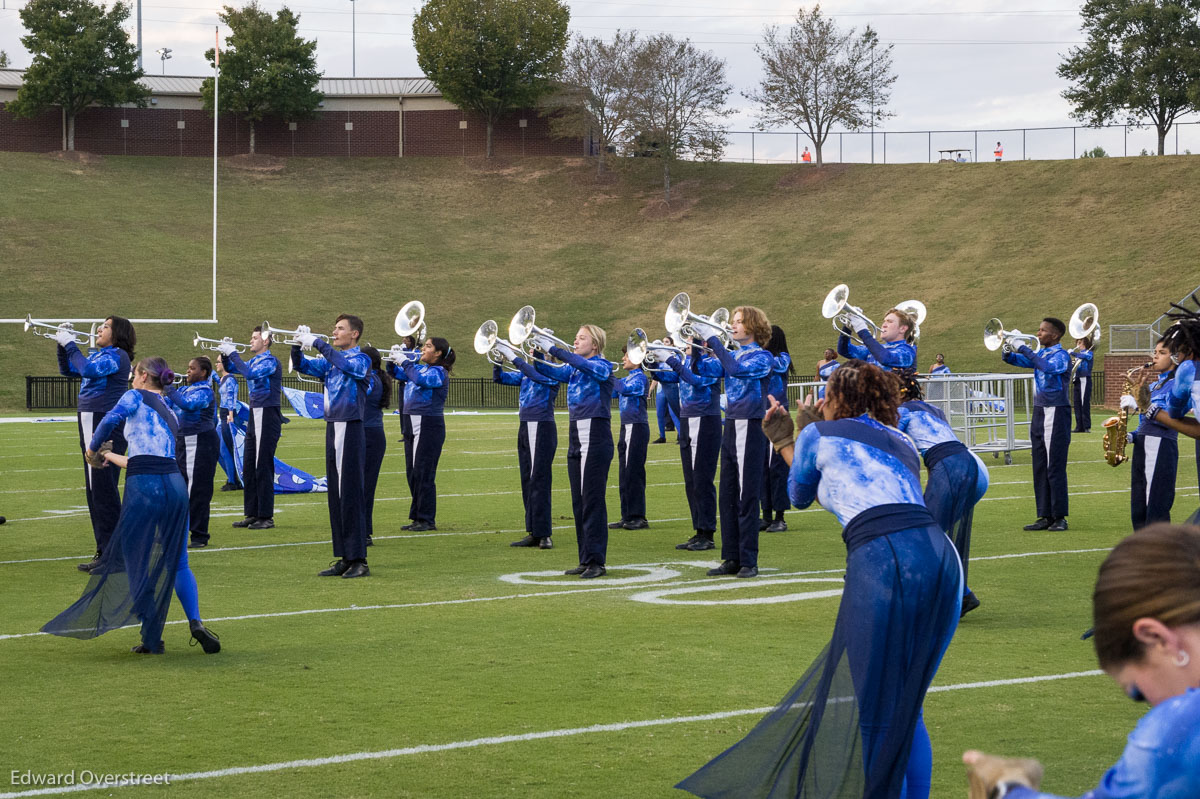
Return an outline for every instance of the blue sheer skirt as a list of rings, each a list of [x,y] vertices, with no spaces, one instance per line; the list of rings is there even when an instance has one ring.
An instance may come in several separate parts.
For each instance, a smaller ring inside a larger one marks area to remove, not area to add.
[[[954,544],[959,555],[964,575],[964,594],[967,590],[966,583],[974,508],[988,488],[987,472],[981,473],[976,457],[969,450],[964,450],[941,460],[930,470],[924,494],[925,503],[930,512]]]
[[[962,592],[959,559],[947,536],[935,526],[897,531],[864,544],[848,555],[845,586],[832,640],[781,702],[745,738],[676,786],[702,797],[737,799],[893,799],[900,796],[924,697],[957,626]]]
[[[138,621],[142,627],[142,642],[153,649],[160,641],[180,563],[186,568],[186,545],[188,533],[188,498],[186,484],[180,473],[169,474],[127,474],[120,517],[112,538],[80,599],[45,625],[41,630],[56,635],[79,638],[91,638]]]

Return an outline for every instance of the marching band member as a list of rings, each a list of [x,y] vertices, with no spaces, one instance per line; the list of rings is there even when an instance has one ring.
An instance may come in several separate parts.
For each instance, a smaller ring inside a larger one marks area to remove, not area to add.
[[[1178,432],[1147,413],[1142,413],[1138,428],[1129,435],[1134,447],[1131,476],[1131,515],[1134,532],[1154,522],[1169,522],[1174,499],[1178,460]],[[1168,349],[1161,339],[1155,346],[1149,368],[1143,369],[1140,384],[1148,386],[1150,404],[1165,405],[1172,393],[1175,369]],[[1133,396],[1125,395],[1121,397],[1121,407],[1136,413],[1138,402]],[[1153,383],[1149,382],[1153,373],[1159,374]]]
[[[397,412],[401,418],[402,445],[404,449],[405,473],[406,483],[409,489],[410,497],[414,497],[413,480],[413,438],[411,417],[405,406],[405,399],[407,378],[402,364],[389,361],[386,368],[387,373],[398,384],[396,392],[397,402]],[[410,352],[418,352],[418,347],[415,337],[410,335],[402,338],[401,348]],[[409,524],[402,527],[402,529],[410,529],[415,520],[412,515],[412,510],[410,506]]]
[[[567,460],[579,560],[578,566],[564,573],[590,579],[606,575],[605,567],[608,538],[605,492],[613,454],[611,423],[611,400],[614,382],[612,364],[602,357],[607,335],[603,329],[591,324],[580,327],[575,338],[572,352],[557,346],[550,347],[549,354],[562,361],[564,365],[553,365],[539,361],[537,367],[539,372],[568,385],[568,402],[570,431]]]
[[[837,350],[840,355],[878,365],[886,371],[916,369],[916,348],[912,342],[915,325],[914,318],[898,308],[892,308],[887,313],[879,329],[880,341],[876,341],[865,319],[854,312],[849,312],[850,326],[863,342],[862,346],[852,343],[848,330],[844,326],[837,344]]]
[[[703,797],[736,796],[797,795],[819,784],[821,796],[903,797],[923,799],[929,795],[932,754],[921,711],[924,697],[958,623],[962,572],[952,545],[926,507],[921,493],[919,456],[912,442],[897,430],[897,383],[875,365],[850,363],[832,374],[824,402],[802,407],[797,432],[783,407],[773,402],[764,424],[774,446],[791,466],[788,492],[795,507],[806,508],[816,499],[842,522],[847,549],[845,584],[831,642],[772,713],[765,717],[744,739],[677,786]],[[845,707],[849,695],[857,706]]]
[[[817,374],[821,381],[827,382],[833,371],[838,368],[841,364],[837,359],[837,352],[831,348],[827,348],[824,353],[822,360],[817,363]],[[822,385],[817,388],[817,399],[823,399],[825,395],[825,386]]]
[[[375,347],[367,346],[361,350],[371,360],[371,369],[363,421],[365,444],[364,502],[366,545],[373,546],[373,509],[378,481],[387,446],[382,412],[390,405],[393,380],[383,371],[380,353]]]
[[[619,463],[619,490],[621,510],[621,519],[608,525],[609,529],[639,530],[649,528],[646,516],[646,462],[649,433],[647,402],[649,391],[649,381],[643,369],[630,360],[626,347],[622,347],[623,367],[629,372],[626,377],[615,380],[613,395],[619,398],[621,432],[617,448]]]
[[[292,365],[296,371],[323,380],[325,387],[327,497],[334,557],[339,559],[317,575],[353,578],[369,576],[366,552],[366,529],[363,486],[365,477],[365,436],[363,425],[371,360],[357,347],[363,331],[363,321],[355,315],[343,314],[338,316],[328,342],[318,338],[305,326],[298,328],[291,354]],[[302,348],[315,348],[323,358],[303,357]]]
[[[457,355],[446,339],[438,337],[426,338],[422,348],[419,362],[406,361],[403,365],[405,380],[405,413],[409,415],[412,434],[411,458],[412,468],[412,498],[410,511],[411,525],[401,526],[404,531],[423,532],[436,530],[436,473],[445,439],[444,405],[448,391],[448,379]]]
[[[189,501],[189,548],[202,548],[207,546],[210,537],[208,529],[214,477],[220,449],[220,441],[216,429],[218,403],[212,380],[213,363],[207,356],[199,356],[190,360],[186,375],[187,383],[182,389],[169,384],[163,393],[179,421],[176,445],[176,456],[181,473],[185,479]]]
[[[658,424],[659,436],[653,443],[666,443],[665,433],[669,425],[673,425],[676,431],[678,441],[681,415],[680,387],[678,377],[673,371],[665,370],[657,370],[654,375],[652,381],[652,391],[656,391],[656,416]],[[668,336],[663,338],[663,343],[668,346],[673,346],[672,338]]]
[[[986,492],[989,485],[989,474],[983,462],[958,439],[941,409],[924,402],[920,385],[912,375],[901,376],[902,389],[898,428],[914,440],[928,471],[928,478],[923,497],[931,514],[952,541],[960,559],[963,575],[962,617],[981,604],[967,584],[967,576],[974,507]]]
[[[114,407],[126,390],[137,336],[132,323],[123,317],[109,316],[101,325],[96,334],[97,351],[86,356],[80,351],[72,333],[61,329],[54,335],[58,346],[56,351],[60,374],[68,377],[77,376],[81,378],[77,407],[77,419],[81,452],[85,451],[99,420]],[[84,462],[87,503],[97,549],[92,561],[77,565],[80,571],[88,572],[98,564],[120,516],[121,500],[119,489],[120,467],[97,469]],[[112,431],[113,451],[122,455],[126,450],[126,439],[119,425]]]
[[[250,344],[251,360],[247,363],[239,356],[233,343],[225,342],[218,346],[226,371],[246,377],[249,391],[250,418],[247,427],[243,457],[244,519],[231,523],[234,528],[247,528],[256,530],[273,528],[275,456],[283,421],[281,405],[282,370],[276,357],[270,352],[271,337],[263,334],[261,325],[253,329]]]
[[[788,508],[787,483],[788,468],[772,447],[767,447],[764,468],[762,499],[762,519],[759,532],[782,532],[788,529],[783,515]],[[771,337],[766,348],[774,357],[768,384],[768,394],[776,399],[785,408],[788,404],[786,379],[795,373],[788,350],[785,332],[777,325],[771,325]]]
[[[717,525],[717,495],[714,481],[721,452],[722,426],[720,399],[720,382],[725,370],[716,358],[706,354],[694,343],[684,341],[683,346],[686,362],[673,355],[666,362],[680,378],[681,422],[678,433],[685,488],[694,534],[689,540],[676,546],[676,550],[703,551],[715,549],[714,537]]]
[[[504,385],[519,386],[519,427],[517,447],[523,505],[525,512],[525,537],[511,543],[511,547],[535,547],[541,549],[552,549],[552,468],[558,442],[554,408],[559,389],[558,381],[544,375],[521,357],[516,357],[511,362],[518,372],[509,372],[497,365],[493,365],[493,382]]]
[[[200,616],[197,584],[189,567],[187,553],[188,502],[187,489],[175,458],[178,421],[162,399],[163,386],[170,386],[175,375],[160,357],[141,360],[134,371],[133,385],[98,424],[86,447],[88,460],[126,469],[125,497],[113,535],[81,598],[42,628],[45,632],[66,637],[93,638],[136,621],[140,622],[142,643],[131,650],[139,654],[163,654],[162,634],[173,589],[188,618],[191,635],[208,655],[220,651],[219,638],[204,626]],[[129,457],[110,451],[99,454],[122,423],[129,446]]]
[[[936,354],[935,361],[931,366],[929,372],[930,375],[948,375],[952,374],[951,370],[945,363],[944,355],[941,352]]]
[[[701,325],[700,331],[714,333],[707,338],[707,345],[721,364],[724,372],[727,404],[722,447],[719,504],[722,539],[722,565],[708,571],[709,576],[733,575],[744,578],[758,576],[758,524],[765,452],[768,443],[761,430],[762,417],[767,406],[767,384],[773,361],[772,355],[761,346],[768,342],[771,334],[770,322],[761,310],[752,306],[740,306],[735,309],[730,322],[732,337],[739,347],[733,353],[729,352],[709,325]]]
[[[1067,518],[1069,507],[1066,467],[1071,434],[1070,411],[1066,384],[1070,369],[1070,357],[1059,342],[1067,327],[1058,318],[1048,317],[1042,320],[1036,336],[1044,349],[1036,353],[1023,343],[1014,350],[1003,348],[1003,360],[1011,365],[1034,370],[1034,406],[1030,424],[1033,464],[1033,478],[1038,519],[1023,528],[1028,531],[1044,530],[1063,531],[1068,529]]]
[[[218,428],[220,439],[220,464],[228,479],[221,487],[221,491],[243,490],[243,486],[236,464],[236,440],[234,434],[234,424],[239,407],[238,398],[238,380],[236,375],[226,372],[222,358],[217,358],[215,365],[219,378],[218,390],[219,394],[219,419]]]
[[[1200,381],[1196,380],[1197,362],[1200,358],[1200,312],[1187,310],[1176,304],[1177,312],[1168,312],[1176,321],[1164,335],[1163,340],[1171,353],[1172,360],[1177,363],[1172,390],[1161,409],[1166,413],[1159,413],[1159,406],[1152,406],[1148,415],[1163,425],[1196,439],[1196,464],[1200,468],[1200,422],[1195,418],[1184,418],[1190,407],[1194,416],[1200,416]],[[1200,509],[1188,519],[1187,524],[1200,524]]]
[[[1073,382],[1073,403],[1075,411],[1075,427],[1072,432],[1077,433],[1088,433],[1091,429],[1091,402],[1092,382],[1091,377],[1094,356],[1093,343],[1089,336],[1076,341],[1076,346],[1070,353],[1075,363]]]

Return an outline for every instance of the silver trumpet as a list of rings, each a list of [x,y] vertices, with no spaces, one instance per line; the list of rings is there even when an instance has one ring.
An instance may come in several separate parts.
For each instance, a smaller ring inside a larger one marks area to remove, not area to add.
[[[499,337],[498,324],[493,320],[486,320],[478,329],[474,338],[474,348],[477,353],[485,356],[491,364],[513,371],[517,371],[510,365],[513,360],[524,355],[522,351],[508,341]]]
[[[670,335],[678,340],[700,338],[708,338],[697,334],[696,325],[706,326],[717,331],[717,335],[726,349],[732,349],[736,346],[732,337],[732,331],[728,326],[730,314],[727,308],[718,308],[709,316],[692,313],[690,299],[686,292],[681,292],[672,299],[665,314],[664,325]],[[694,344],[708,353],[713,351],[703,344]]]
[[[193,347],[199,349],[211,351],[219,351],[222,344],[229,344],[234,346],[237,353],[246,353],[249,349],[249,345],[233,342],[229,336],[222,339],[214,339],[201,336],[197,331],[193,340]]]
[[[420,344],[426,335],[425,308],[421,301],[415,300],[407,303],[401,308],[395,319],[394,327],[396,334],[402,337],[413,336]]]
[[[548,328],[541,328],[536,325],[536,312],[532,306],[528,305],[521,308],[514,316],[510,324],[508,340],[514,347],[520,347],[524,345],[529,354],[529,358],[546,362],[546,359],[535,353],[539,350],[548,351],[553,345],[569,351],[574,349],[572,345],[553,335],[553,330]]]
[[[420,350],[408,350],[397,344],[392,346],[389,350],[381,353],[380,357],[383,362],[393,363],[398,366],[419,361],[421,354]]]
[[[91,324],[90,332],[86,334],[76,331],[71,322],[64,322],[56,324],[32,319],[31,315],[27,315],[24,325],[24,331],[28,332],[32,330],[35,334],[53,341],[60,330],[65,330],[73,335],[75,342],[81,347],[85,345],[89,348],[95,348],[96,324]]]
[[[1041,349],[1041,344],[1035,335],[1025,334],[1016,329],[1010,330],[1005,330],[1000,319],[992,318],[986,324],[984,330],[984,346],[990,351],[1001,349],[1006,354],[1012,351],[1023,342],[1036,352]]]
[[[668,359],[673,355],[682,359],[685,355],[681,348],[665,344],[661,340],[649,341],[648,337],[642,328],[634,328],[627,341],[626,351],[630,361],[637,365],[641,366],[648,371],[670,371],[669,367],[663,367]]]
[[[283,329],[271,326],[269,322],[263,321],[261,335],[265,337],[269,337],[273,341],[284,345],[295,346],[301,346],[297,338],[300,333],[300,329]],[[313,335],[328,342],[330,338],[328,335],[313,333]]]
[[[295,372],[291,358],[287,358],[287,371],[289,375],[294,374],[301,382],[322,385],[323,381],[317,378],[306,377],[303,373]],[[317,355],[313,360],[324,360],[321,356]]]

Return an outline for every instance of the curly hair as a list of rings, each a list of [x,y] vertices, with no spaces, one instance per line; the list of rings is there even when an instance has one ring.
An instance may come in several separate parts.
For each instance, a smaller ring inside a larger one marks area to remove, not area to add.
[[[1162,341],[1173,355],[1180,355],[1186,358],[1194,358],[1200,355],[1200,300],[1197,296],[1197,292],[1193,292],[1189,298],[1197,306],[1197,310],[1190,310],[1181,304],[1173,303],[1166,315],[1175,321],[1162,337]]]
[[[849,360],[832,373],[827,383],[826,396],[834,399],[835,418],[852,418],[866,413],[879,422],[891,426],[898,425],[898,408],[901,391],[900,377],[860,360]]]

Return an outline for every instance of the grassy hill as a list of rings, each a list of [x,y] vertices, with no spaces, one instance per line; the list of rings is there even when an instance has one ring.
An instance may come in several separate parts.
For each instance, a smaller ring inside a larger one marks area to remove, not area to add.
[[[206,335],[246,340],[249,328],[265,319],[282,327],[305,323],[324,331],[342,311],[360,314],[375,345],[393,344],[392,319],[404,301],[423,300],[431,334],[446,336],[460,352],[458,376],[486,375],[488,365],[471,350],[471,335],[482,320],[495,317],[503,326],[520,305],[534,304],[540,322],[569,340],[580,323],[596,322],[609,331],[612,358],[634,325],[660,336],[665,305],[677,291],[689,291],[698,310],[755,303],[788,332],[793,358],[807,372],[835,335],[819,312],[821,299],[836,282],[849,283],[852,300],[878,321],[894,302],[915,297],[930,306],[919,357],[923,370],[939,350],[955,370],[994,368],[999,360],[981,346],[981,327],[991,315],[1028,331],[1047,313],[1065,318],[1084,300],[1098,303],[1104,324],[1147,322],[1197,283],[1200,160],[1187,156],[1047,162],[809,167],[727,164],[678,166],[674,207],[661,207],[661,173],[653,162],[627,162],[605,181],[582,159],[530,159],[492,164],[456,159],[292,159],[276,174],[221,167],[218,325],[199,328]],[[67,163],[40,155],[0,153],[0,316],[207,317],[210,308],[211,162],[203,159],[109,157],[97,164]],[[54,374],[53,344],[10,325],[0,331],[0,410],[23,408],[23,374]],[[139,354],[161,354],[181,365],[190,353],[194,325],[139,327]]]

